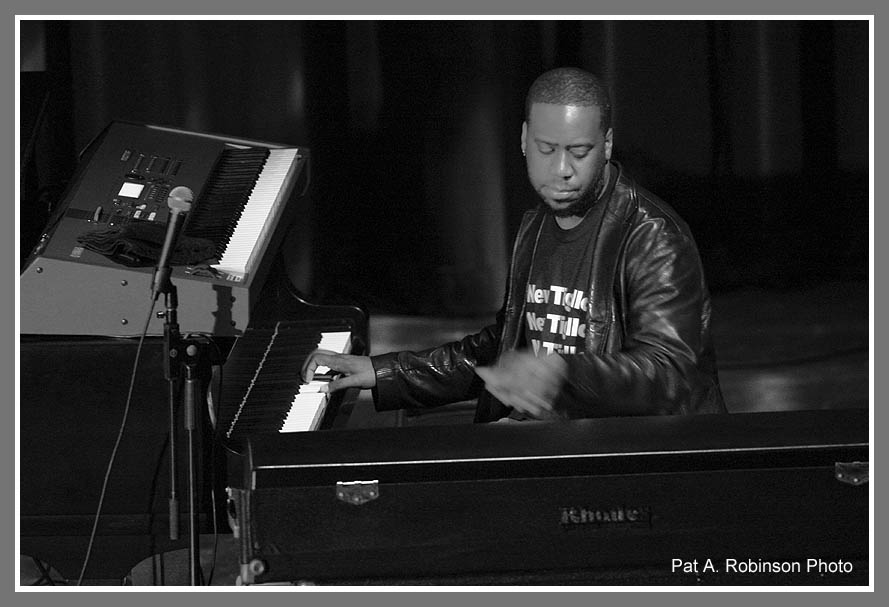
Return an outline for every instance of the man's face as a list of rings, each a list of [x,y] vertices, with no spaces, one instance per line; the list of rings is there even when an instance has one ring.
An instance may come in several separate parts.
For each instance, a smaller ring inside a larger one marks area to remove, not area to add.
[[[602,133],[600,108],[593,106],[579,106],[536,103],[531,106],[528,120],[523,124],[521,144],[526,156],[528,174],[531,184],[549,208],[558,216],[582,215],[597,198],[604,184],[604,168],[611,155],[612,129]]]

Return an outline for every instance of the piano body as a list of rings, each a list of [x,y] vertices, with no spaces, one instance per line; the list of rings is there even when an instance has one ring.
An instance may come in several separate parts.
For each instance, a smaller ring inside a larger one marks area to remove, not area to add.
[[[342,585],[647,585],[785,585],[867,585],[869,570],[868,410],[851,409],[688,416],[591,419],[559,423],[542,422],[380,429],[340,429],[325,433],[296,433],[274,441],[250,440],[240,472],[230,469],[230,507],[241,548],[241,578],[244,583],[282,582]],[[799,571],[761,572],[774,564]]]
[[[310,247],[310,229],[302,230],[306,242],[284,242],[290,228],[308,216],[308,149],[133,123],[113,122],[89,145],[62,202],[20,275],[20,553],[48,562],[67,579],[77,579],[84,559],[106,469],[119,431],[139,342],[151,305],[152,267],[124,264],[80,245],[79,235],[136,222],[167,223],[167,195],[174,186],[187,186],[196,194],[183,233],[213,241],[217,263],[174,267],[170,278],[178,293],[178,322],[181,334],[207,343],[199,371],[203,397],[199,436],[202,532],[229,532],[224,514],[226,453],[237,448],[247,425],[234,423],[235,414],[254,431],[276,433],[287,417],[298,418],[291,430],[324,429],[333,424],[344,397],[319,394],[298,397],[301,359],[318,345],[362,354],[367,345],[367,313],[352,305],[317,305],[302,298],[292,279],[306,276],[305,259],[285,259]],[[125,426],[108,486],[85,579],[121,579],[146,556],[188,546],[185,440],[181,410],[171,428],[169,385],[165,378],[164,318],[150,318]],[[170,481],[178,478],[179,532],[170,534]],[[164,310],[164,296],[159,297],[155,312]],[[170,456],[171,438],[179,453]],[[271,334],[278,334],[274,348],[269,343]]]

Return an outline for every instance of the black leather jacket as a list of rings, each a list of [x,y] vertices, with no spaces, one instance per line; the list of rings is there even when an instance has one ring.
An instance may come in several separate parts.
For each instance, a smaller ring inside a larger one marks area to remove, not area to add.
[[[596,243],[589,288],[589,306],[584,354],[566,355],[568,374],[556,403],[556,410],[565,418],[725,412],[710,332],[711,304],[697,248],[687,225],[668,204],[641,188],[614,163],[619,172],[606,193],[607,206]],[[424,408],[479,397],[475,422],[494,421],[509,414],[510,410],[487,393],[474,367],[492,364],[502,352],[523,347],[524,293],[545,212],[542,206],[526,213],[515,240],[506,298],[495,323],[458,341],[420,352],[395,352],[372,357],[377,383],[373,392],[377,410]]]

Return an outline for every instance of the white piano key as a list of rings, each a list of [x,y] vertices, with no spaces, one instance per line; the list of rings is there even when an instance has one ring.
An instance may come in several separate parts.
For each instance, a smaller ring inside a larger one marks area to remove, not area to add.
[[[322,389],[330,382],[326,381],[314,380],[300,386],[297,394],[308,394],[322,392]]]
[[[343,331],[339,332],[322,332],[321,341],[319,345],[319,349],[325,349],[339,353],[347,353],[350,349],[350,344],[351,332],[347,331]]]
[[[291,407],[279,432],[284,433],[308,431],[317,429],[325,411],[329,396],[325,393],[316,392],[312,393],[298,394],[294,397]]]

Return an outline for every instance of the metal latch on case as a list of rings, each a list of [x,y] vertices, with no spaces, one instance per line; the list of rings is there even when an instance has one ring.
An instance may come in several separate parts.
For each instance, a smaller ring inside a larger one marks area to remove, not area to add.
[[[343,482],[341,481],[336,483],[336,497],[343,502],[354,505],[361,505],[375,499],[379,496],[378,480],[372,480],[370,481],[359,481]]]
[[[840,481],[848,484],[857,485],[866,484],[869,480],[869,462],[835,462],[835,478]]]

